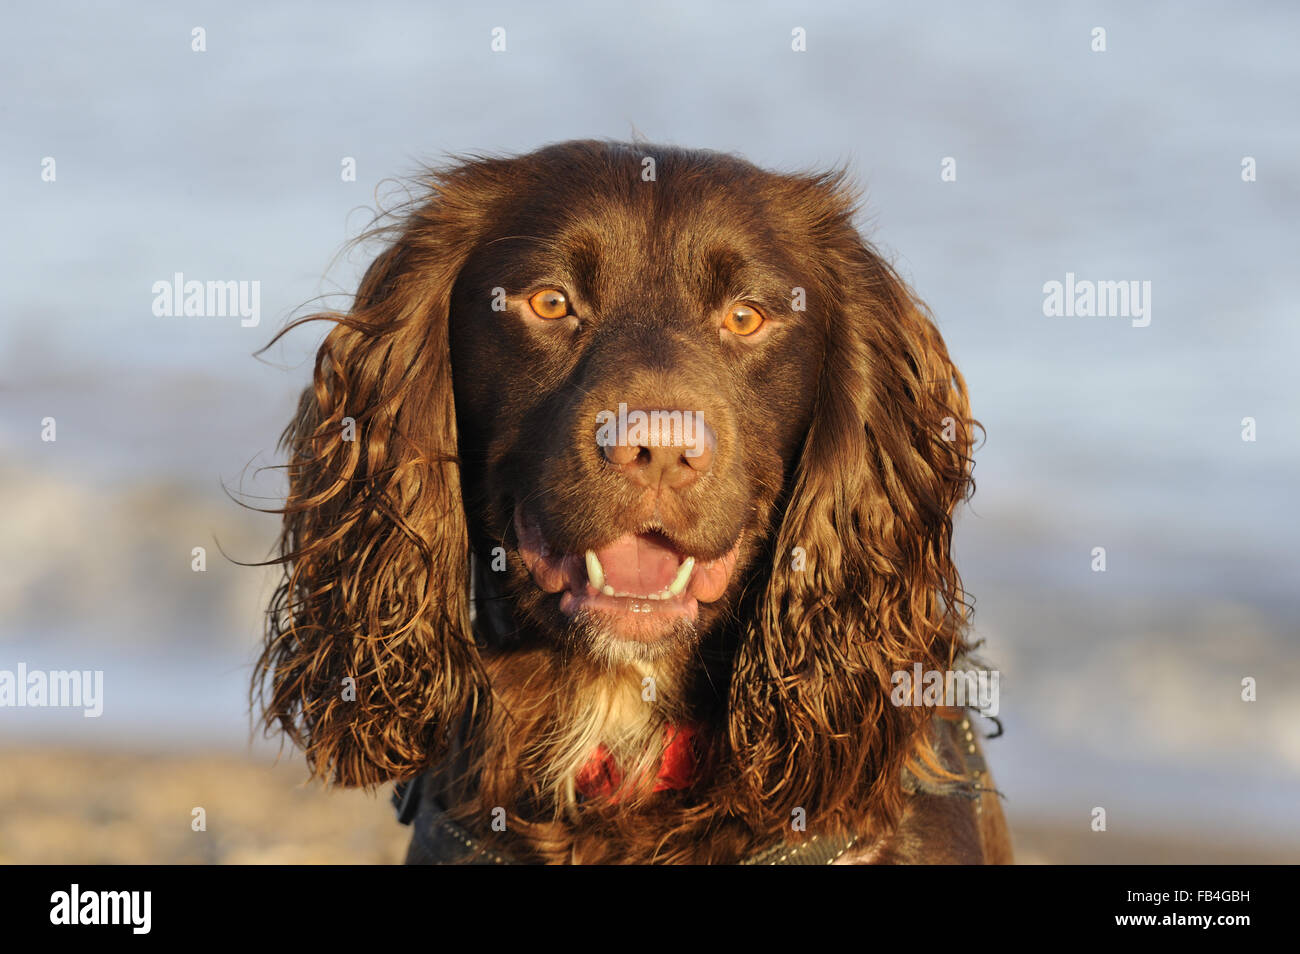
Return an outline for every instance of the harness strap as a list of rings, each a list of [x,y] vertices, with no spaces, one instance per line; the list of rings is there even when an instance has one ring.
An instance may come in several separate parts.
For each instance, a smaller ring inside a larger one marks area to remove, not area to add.
[[[743,865],[830,865],[852,847],[857,841],[857,836],[848,836],[825,840],[816,834],[806,841],[795,845],[780,843],[738,863]]]
[[[412,820],[402,822],[413,826],[412,839],[406,859],[407,865],[448,865],[453,864],[504,865],[517,863],[508,856],[489,849],[466,829],[448,817],[432,799],[425,799],[421,794],[423,776],[407,782],[401,796],[402,805],[399,809],[399,822],[406,813]],[[398,801],[398,793],[394,791],[394,801]]]
[[[392,798],[400,823],[413,825],[412,840],[406,860],[407,864],[445,865],[450,864],[506,865],[519,863],[506,854],[492,850],[465,828],[446,815],[441,805],[421,794],[421,777],[398,784]],[[795,845],[779,843],[739,863],[746,865],[830,865],[856,843],[857,837],[825,838],[815,835],[806,841]]]

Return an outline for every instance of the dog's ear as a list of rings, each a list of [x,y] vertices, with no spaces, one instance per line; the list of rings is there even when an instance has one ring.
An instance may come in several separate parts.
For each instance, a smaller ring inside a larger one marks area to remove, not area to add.
[[[468,175],[460,171],[434,181],[435,198],[400,218],[390,245],[367,270],[350,312],[310,316],[334,322],[316,357],[313,386],[306,390],[282,441],[289,454],[289,486],[279,550],[285,574],[268,611],[267,639],[254,681],[268,731],[279,725],[304,751],[313,773],[344,785],[370,785],[410,775],[443,753],[453,732],[472,732],[486,714],[485,678],[473,639],[469,616],[467,523],[461,492],[448,330],[451,290],[484,213],[474,200]]]
[[[902,808],[900,772],[909,761],[934,766],[923,747],[929,711],[892,704],[893,674],[921,663],[925,670],[948,669],[964,646],[967,604],[950,551],[954,507],[970,493],[972,426],[964,383],[926,309],[852,227],[853,199],[832,178],[812,180],[802,202],[815,221],[808,233],[825,268],[825,361],[815,410],[775,544],[775,561],[754,622],[742,639],[732,691],[731,740],[750,798],[744,809],[788,824],[792,809],[804,807],[810,825],[862,824],[851,806],[869,805],[880,825],[893,824]]]

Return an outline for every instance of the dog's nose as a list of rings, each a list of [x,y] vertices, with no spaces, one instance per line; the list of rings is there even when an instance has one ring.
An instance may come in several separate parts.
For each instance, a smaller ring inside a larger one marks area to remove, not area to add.
[[[682,490],[711,469],[716,451],[716,436],[699,412],[633,409],[617,421],[617,426],[598,432],[597,441],[600,452],[607,463],[629,479],[650,488],[664,487]]]

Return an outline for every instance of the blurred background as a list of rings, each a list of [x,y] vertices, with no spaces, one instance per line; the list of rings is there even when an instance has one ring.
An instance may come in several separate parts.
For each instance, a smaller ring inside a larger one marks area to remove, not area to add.
[[[103,670],[104,712],[0,707],[0,861],[399,861],[405,838],[382,797],[304,787],[302,760],[250,735],[246,690],[272,577],[228,562],[268,556],[278,521],[237,507],[226,490],[276,502],[275,442],[308,375],[320,329],[302,329],[259,359],[252,356],[291,315],[346,302],[373,250],[339,255],[398,177],[457,152],[521,152],[568,137],[631,138],[738,152],[762,166],[801,171],[848,162],[868,192],[862,225],[933,309],[988,434],[976,457],[977,495],[959,523],[957,548],[985,657],[1001,671],[1003,737],[986,746],[1023,862],[1300,861],[1300,624],[1295,493],[1300,487],[1300,329],[1295,308],[1300,139],[1300,10],[1281,2],[1230,7],[1185,4],[841,3],[475,4],[286,4],[234,11],[222,4],[160,4],[125,14],[86,3],[7,9],[0,56],[0,276],[0,668]],[[1044,284],[1078,279],[1151,281],[1151,320],[1044,317]],[[260,282],[261,319],[154,316],[154,282],[185,279]],[[192,808],[206,809],[207,832],[191,832]],[[1257,680],[1257,702],[1241,701],[1244,678]],[[1107,831],[1091,830],[1093,808],[1106,808]],[[1106,572],[1093,572],[1093,548],[1106,548]],[[1243,158],[1254,157],[1257,181],[1242,181]],[[206,570],[193,571],[193,548],[206,547]],[[1241,439],[1245,417],[1256,420],[1257,440]],[[806,31],[806,52],[792,51],[794,29]],[[58,440],[41,440],[49,416]]]

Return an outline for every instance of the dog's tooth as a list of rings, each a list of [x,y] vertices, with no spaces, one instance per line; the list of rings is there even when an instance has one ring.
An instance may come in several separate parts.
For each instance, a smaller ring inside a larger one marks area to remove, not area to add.
[[[668,590],[673,596],[679,596],[684,591],[692,573],[696,562],[694,557],[688,557],[681,564]]]
[[[649,593],[651,594],[646,594],[645,598],[651,600],[659,600],[663,598],[660,593]]]
[[[597,556],[594,551],[589,549],[585,551],[585,560],[589,581],[594,588],[598,591],[602,591],[605,586],[605,579],[603,569]]]
[[[606,584],[601,588],[601,592],[607,596],[614,596],[615,592],[612,586]]]

